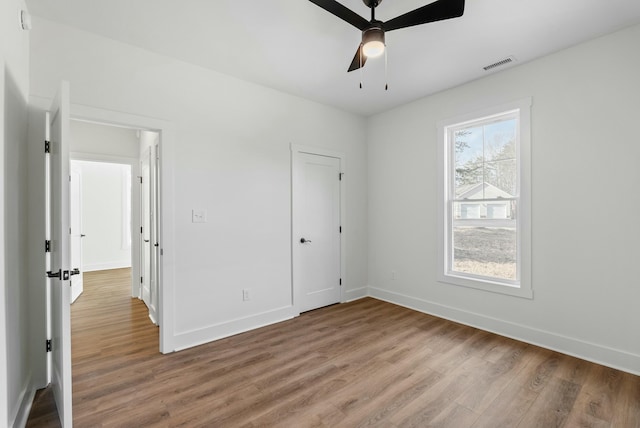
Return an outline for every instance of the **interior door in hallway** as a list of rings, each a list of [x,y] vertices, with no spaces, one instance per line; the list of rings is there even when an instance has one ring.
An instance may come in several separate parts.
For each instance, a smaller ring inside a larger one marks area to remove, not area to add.
[[[82,173],[76,162],[70,161],[70,234],[71,256],[71,265],[74,270],[77,269],[78,274],[71,277],[71,301],[73,304],[83,291],[83,278],[82,255],[82,239],[84,235],[82,232]]]
[[[155,325],[159,325],[158,301],[159,271],[159,244],[158,205],[158,158],[157,154],[158,148],[157,144],[153,144],[145,150],[141,160],[141,214],[142,218],[141,243],[141,269],[142,275],[141,288],[142,299],[149,310],[149,317]]]
[[[140,203],[141,211],[142,227],[141,232],[141,271],[142,275],[141,284],[141,289],[142,299],[149,309],[151,306],[151,224],[150,218],[151,206],[150,172],[150,149],[147,149],[141,159],[141,205]]]
[[[51,384],[62,428],[72,427],[72,410],[71,343],[70,307],[71,299],[70,279],[72,274],[70,267],[70,217],[69,154],[68,145],[70,101],[69,101],[69,82],[63,82],[47,115],[46,138],[49,143],[48,166],[48,201],[50,253],[48,277],[49,277],[50,296],[49,303],[51,339]]]
[[[301,312],[341,302],[341,259],[340,255],[341,247],[340,203],[341,197],[340,175],[341,171],[339,158],[306,153],[299,153],[296,159],[297,166],[294,181],[294,213],[296,220],[298,234],[293,236],[294,251],[297,255],[294,259],[294,282],[298,283],[294,289],[298,290],[298,307]]]
[[[159,325],[159,301],[160,263],[160,251],[159,200],[160,196],[159,187],[160,182],[159,178],[160,162],[159,153],[158,135],[155,136],[156,140],[151,147],[150,166],[150,217],[151,245],[150,282],[150,292],[151,290],[149,313],[151,319],[155,324]]]

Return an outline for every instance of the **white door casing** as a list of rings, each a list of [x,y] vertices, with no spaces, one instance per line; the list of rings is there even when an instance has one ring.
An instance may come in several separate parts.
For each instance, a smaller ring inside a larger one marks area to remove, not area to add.
[[[69,210],[70,206],[69,193],[69,155],[68,148],[69,122],[69,82],[62,82],[58,93],[53,101],[47,117],[45,136],[50,143],[48,189],[50,239],[51,243],[49,280],[50,294],[49,321],[51,329],[51,385],[62,428],[72,427],[72,401],[70,304],[71,300],[70,277],[70,246],[69,231],[70,221]],[[59,277],[50,277],[57,274]]]
[[[175,334],[173,321],[174,315],[170,302],[173,302],[175,277],[173,245],[175,238],[173,227],[174,221],[174,200],[172,188],[163,184],[173,182],[174,170],[172,162],[160,164],[159,175],[159,211],[158,219],[160,223],[158,228],[160,261],[158,264],[159,280],[157,297],[158,303],[158,325],[160,329],[160,335],[159,348],[161,353],[170,353],[176,350]],[[153,131],[159,134],[159,153],[161,159],[172,159],[175,137],[175,128],[173,124],[164,120],[98,108],[85,105],[71,105],[73,119],[75,119]],[[132,285],[132,296],[140,296],[139,275],[135,275],[136,280]],[[141,199],[138,195],[135,200],[136,212],[140,212],[139,203]],[[140,248],[135,248],[135,254],[140,254]],[[138,247],[139,241],[135,239],[135,246]],[[142,175],[140,170],[136,175]]]
[[[325,306],[342,301],[341,223],[341,193],[342,159],[330,153],[315,153],[309,150],[300,149],[294,146],[292,183],[293,203],[292,252],[293,258],[294,306],[301,312]]]
[[[70,225],[71,267],[78,270],[80,273],[71,277],[71,301],[73,304],[83,291],[82,239],[84,236],[82,222],[82,171],[73,160],[70,163]]]

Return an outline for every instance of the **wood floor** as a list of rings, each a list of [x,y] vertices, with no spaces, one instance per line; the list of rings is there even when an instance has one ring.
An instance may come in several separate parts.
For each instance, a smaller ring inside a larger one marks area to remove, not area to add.
[[[636,376],[369,298],[308,312],[295,319],[169,355],[158,353],[158,329],[150,323],[144,303],[129,297],[128,269],[85,274],[85,292],[72,307],[73,391],[74,427],[349,427],[368,426],[393,427],[509,427],[602,427],[621,428],[640,427],[640,378]],[[59,427],[48,389],[38,393],[27,427]]]

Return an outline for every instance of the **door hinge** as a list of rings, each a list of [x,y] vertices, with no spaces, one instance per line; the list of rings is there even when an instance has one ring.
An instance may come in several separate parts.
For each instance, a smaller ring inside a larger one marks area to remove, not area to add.
[[[339,180],[342,181],[342,176],[345,174],[343,173],[339,173]]]
[[[44,144],[45,153],[50,153],[50,141],[46,140],[45,139]]]
[[[141,225],[140,229],[140,233],[143,234],[143,228]]]
[[[342,280],[340,277],[339,281],[339,285],[342,285]]]
[[[45,251],[46,253],[51,252],[51,241],[49,240],[45,240]]]
[[[143,283],[143,278],[141,275],[140,279],[140,283]]]
[[[141,176],[139,176],[140,184],[144,183],[143,182],[143,177]]]
[[[340,225],[339,229],[339,233],[342,233],[342,228]]]
[[[51,339],[47,339],[46,342],[46,352],[52,352],[52,341]]]

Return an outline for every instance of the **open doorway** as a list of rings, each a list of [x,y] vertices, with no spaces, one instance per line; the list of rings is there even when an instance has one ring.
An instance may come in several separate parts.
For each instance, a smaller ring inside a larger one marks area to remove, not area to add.
[[[72,120],[70,125],[71,217],[71,249],[74,268],[78,267],[80,272],[90,272],[125,269],[130,272],[130,293],[132,297],[142,299],[148,308],[149,317],[154,324],[159,325],[158,307],[159,267],[157,251],[159,238],[158,167],[159,133],[127,127],[76,120]],[[72,284],[72,297],[77,298],[82,292],[83,275],[75,275]],[[146,165],[147,181],[142,178],[142,165]]]
[[[83,293],[84,272],[132,268],[132,242],[131,225],[133,220],[131,202],[132,166],[128,164],[70,159],[70,236],[72,268],[79,273],[72,278],[72,304]]]

